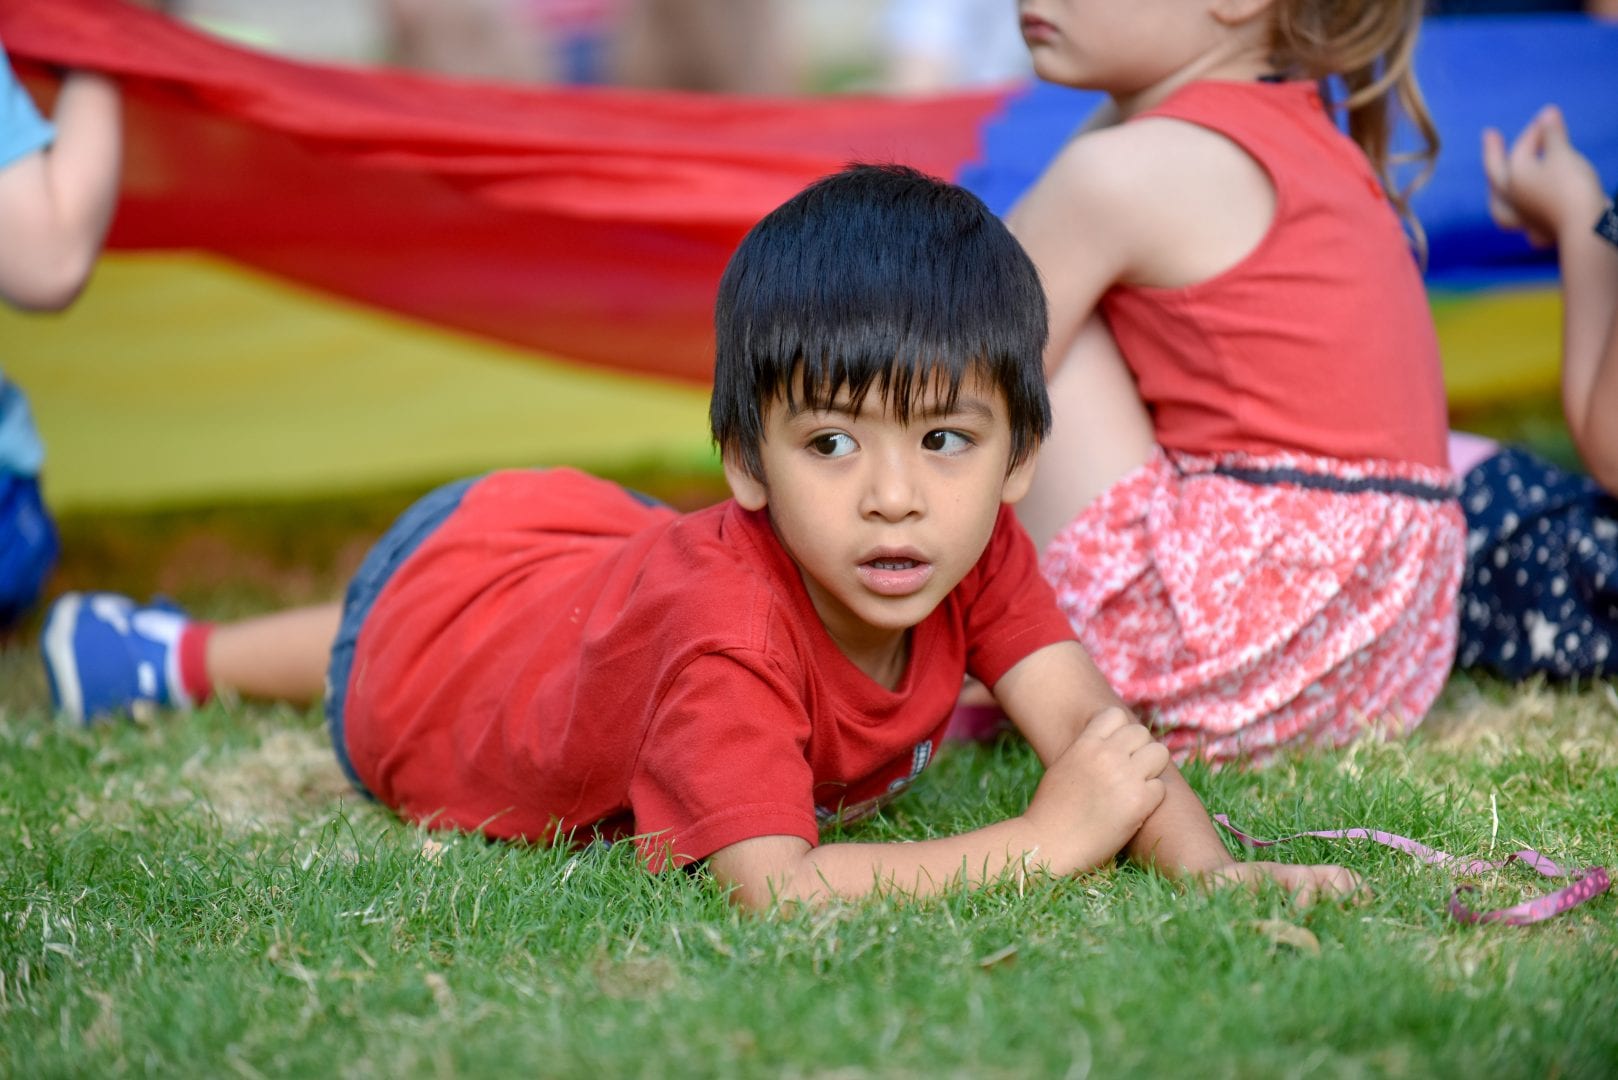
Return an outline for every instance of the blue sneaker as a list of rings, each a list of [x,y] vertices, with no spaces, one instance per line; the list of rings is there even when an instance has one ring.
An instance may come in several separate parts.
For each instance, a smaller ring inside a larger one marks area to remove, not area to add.
[[[48,614],[41,640],[41,651],[48,678],[52,702],[58,714],[83,726],[116,714],[146,720],[160,708],[190,709],[193,704],[180,682],[178,640],[189,619],[171,606],[162,604],[140,607],[127,597],[109,593],[67,593],[54,602]]]

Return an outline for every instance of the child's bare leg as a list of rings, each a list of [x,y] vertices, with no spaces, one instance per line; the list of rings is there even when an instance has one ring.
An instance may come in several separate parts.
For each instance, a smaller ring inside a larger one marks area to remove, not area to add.
[[[305,705],[322,698],[331,650],[340,623],[341,605],[333,604],[294,609],[214,627],[207,643],[206,666],[214,688],[253,698]]]
[[[1040,450],[1035,478],[1030,492],[1018,506],[1018,515],[1041,550],[1072,519],[1106,489],[1148,459],[1155,443],[1152,425],[1133,378],[1102,318],[1093,315],[1076,337],[1049,386],[1054,418],[1053,431]]]

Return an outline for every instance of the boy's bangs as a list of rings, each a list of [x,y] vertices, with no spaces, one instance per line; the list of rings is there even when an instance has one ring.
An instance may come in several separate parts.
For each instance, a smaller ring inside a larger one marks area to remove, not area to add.
[[[936,343],[898,342],[896,351],[826,351],[808,354],[780,375],[776,393],[791,413],[847,408],[859,413],[873,390],[881,410],[903,424],[916,412],[953,411],[965,378],[978,364],[961,356],[940,352]]]

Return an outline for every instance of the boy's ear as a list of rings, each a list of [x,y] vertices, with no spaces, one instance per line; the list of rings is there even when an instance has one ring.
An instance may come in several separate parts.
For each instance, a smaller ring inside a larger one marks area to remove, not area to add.
[[[1216,20],[1228,26],[1241,25],[1267,13],[1275,5],[1275,0],[1210,0],[1210,12]]]
[[[1015,504],[1027,495],[1031,487],[1035,472],[1037,453],[1031,453],[1009,472],[1003,484],[1001,502],[1008,504]]]
[[[767,488],[763,481],[753,476],[731,451],[725,451],[722,455],[723,468],[727,484],[736,502],[746,510],[755,511],[763,509],[768,503]]]

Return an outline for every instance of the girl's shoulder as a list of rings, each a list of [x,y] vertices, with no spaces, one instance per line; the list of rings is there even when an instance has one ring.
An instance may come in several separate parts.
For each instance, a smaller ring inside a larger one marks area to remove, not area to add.
[[[1236,140],[1195,119],[1149,113],[1120,123],[1078,134],[1061,149],[1049,169],[1068,183],[1102,193],[1139,194],[1142,184],[1161,182],[1191,184],[1204,177],[1203,169],[1241,171],[1252,164],[1252,159]]]
[[[1072,197],[1080,198],[1110,212],[1129,214],[1132,209],[1187,198],[1201,202],[1198,193],[1210,192],[1237,195],[1245,190],[1264,197],[1271,183],[1265,170],[1238,142],[1210,128],[1179,118],[1148,116],[1081,135],[1070,141],[1052,162],[1047,174]]]
[[[1093,205],[1106,214],[1130,214],[1139,205],[1143,190],[1150,190],[1165,180],[1165,173],[1175,171],[1183,143],[1182,134],[1169,128],[1184,125],[1162,125],[1152,122],[1132,122],[1082,133],[1065,144],[1047,167],[1042,181],[1057,188],[1069,199],[1078,200],[1080,205]]]
[[[1045,199],[1059,204],[1068,223],[1085,229],[1094,242],[1115,247],[1120,280],[1157,287],[1177,287],[1203,280],[1235,263],[1260,242],[1273,220],[1277,198],[1273,180],[1263,166],[1235,141],[1211,129],[1177,118],[1146,116],[1077,136],[1059,153],[1042,180]]]

